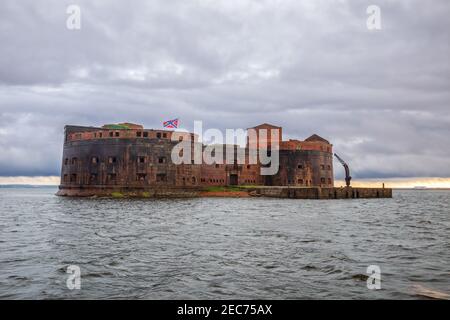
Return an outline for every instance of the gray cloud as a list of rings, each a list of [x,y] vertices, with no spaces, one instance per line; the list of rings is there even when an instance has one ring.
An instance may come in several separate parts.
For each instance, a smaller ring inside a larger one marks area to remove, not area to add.
[[[84,1],[19,1],[7,0],[2,2],[0,19],[0,175],[58,175],[60,166],[64,124],[99,125],[105,123],[127,121],[141,123],[148,127],[160,127],[163,120],[178,116],[186,128],[191,129],[194,119],[203,120],[205,127],[244,128],[264,122],[282,125],[286,137],[302,139],[316,132],[334,143],[336,151],[350,162],[355,178],[429,176],[450,177],[450,149],[447,145],[450,134],[450,81],[449,1],[377,1],[382,13],[382,31],[369,31],[366,27],[366,8],[372,1],[205,1]],[[66,8],[70,3],[81,6],[82,28],[78,31],[66,30]]]

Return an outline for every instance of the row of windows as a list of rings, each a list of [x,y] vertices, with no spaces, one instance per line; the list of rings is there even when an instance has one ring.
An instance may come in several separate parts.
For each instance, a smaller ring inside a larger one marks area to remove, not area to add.
[[[325,184],[326,179],[323,177],[321,179],[321,184]],[[331,184],[332,183],[332,179],[330,178],[328,178],[328,184]]]
[[[67,165],[70,163],[74,165],[78,164],[79,160],[75,156],[71,159],[67,158],[64,160],[64,164]],[[136,159],[138,163],[146,163],[148,159],[148,157],[144,156],[140,156]],[[113,164],[117,162],[117,158],[115,157],[108,157],[107,161],[109,164]],[[98,164],[100,161],[99,157],[92,157],[91,159],[91,163],[94,164]],[[158,157],[158,163],[166,163],[167,161],[166,157]],[[215,164],[215,168],[220,168],[220,164]],[[246,165],[247,169],[250,169],[251,167],[250,165]],[[194,160],[191,160],[191,164],[194,164]]]
[[[146,163],[148,158],[144,156],[140,156],[136,159],[138,163]],[[108,157],[107,161],[109,164],[113,164],[117,162],[117,158],[115,157]],[[91,159],[91,163],[94,164],[98,164],[100,161],[98,157],[92,157]],[[73,157],[70,161],[72,165],[78,164],[78,159],[77,157]],[[166,163],[166,157],[158,157],[158,163]],[[64,165],[68,165],[69,163],[69,158],[64,159]],[[299,169],[304,169],[303,165],[300,164],[296,167]],[[325,170],[325,165],[320,165],[321,170]],[[215,164],[215,168],[220,168],[220,164]],[[327,165],[327,169],[331,171],[331,165]],[[248,164],[245,168],[249,169],[252,167]],[[191,160],[192,164],[194,164],[194,160]]]
[[[146,163],[147,161],[147,157],[143,156],[139,156],[137,160],[138,163]],[[166,163],[167,161],[166,157],[158,157],[158,163]]]
[[[142,137],[147,138],[149,136],[149,132],[143,131],[137,131],[136,133],[136,137]],[[167,133],[163,132],[165,133],[157,132],[156,135],[157,138],[168,138]]]
[[[196,182],[196,178],[194,177],[193,176],[190,180],[191,180],[192,184],[195,184]],[[189,179],[185,178],[184,176],[182,179],[183,183],[185,183],[188,179],[189,181]]]
[[[72,183],[77,182],[77,174],[65,174],[63,178],[64,182],[70,182]],[[156,176],[156,182],[167,182],[167,175],[164,173],[157,173]],[[201,182],[205,182],[209,181],[211,183],[225,183],[224,179],[209,179],[201,178]],[[143,173],[138,173],[136,176],[136,181],[147,181],[147,174]],[[297,182],[298,184],[303,185],[305,182],[305,186],[312,185],[312,180],[308,180],[298,179]],[[116,181],[117,177],[116,173],[112,173],[107,175],[107,181]],[[98,175],[96,174],[90,174],[90,182],[94,182],[97,181]],[[256,180],[246,179],[243,181],[246,183],[256,183]],[[197,178],[193,177],[189,180],[194,184],[196,183],[196,179]],[[321,184],[325,184],[326,179],[322,177],[321,180]],[[332,184],[332,179],[328,177],[328,185]],[[183,182],[186,182],[186,177],[182,177]],[[289,185],[293,181],[288,181]]]
[[[136,133],[136,137],[142,137],[146,138],[149,136],[149,132],[145,131],[137,131]],[[108,134],[109,137],[120,137],[120,131],[110,131]],[[160,133],[162,132],[157,132],[156,134],[157,138],[167,138],[168,136],[166,132]],[[94,138],[103,138],[103,132],[98,132],[100,133],[95,132],[94,134]],[[76,134],[76,138],[81,138],[81,134]]]
[[[69,163],[73,165],[75,165],[82,162],[77,159],[79,158],[73,157],[72,159],[66,158],[64,161],[64,165],[69,165]],[[112,156],[107,158],[107,163],[112,164],[118,163],[117,162],[117,157]],[[98,164],[100,161],[99,157],[92,157],[91,159],[91,163],[94,164]],[[166,163],[166,157],[158,157],[158,163]],[[146,157],[138,157],[138,163],[145,163],[146,161]]]
[[[76,183],[77,181],[77,174],[65,174],[62,181],[67,182]],[[167,180],[167,175],[164,173],[160,173],[156,175],[156,181],[159,182],[166,182]],[[145,181],[147,178],[147,174],[138,173],[136,176],[136,181]],[[107,181],[111,182],[117,180],[117,174],[113,173],[111,173],[107,175]],[[90,174],[89,181],[92,182],[96,182],[98,178],[98,174]],[[193,177],[193,183],[195,183],[195,177]]]
[[[159,173],[157,174],[156,175],[156,181],[159,182],[167,182],[167,175],[164,173]],[[138,173],[136,176],[136,181],[146,181],[147,179],[147,174],[143,173]]]
[[[297,184],[303,185],[304,183],[307,186],[312,185],[312,180],[297,179]],[[321,184],[325,184],[327,180],[325,179],[327,178],[322,177],[321,180]],[[332,184],[332,179],[330,178],[328,178],[328,184]],[[290,180],[289,179],[288,184],[292,184],[294,182]]]
[[[223,183],[226,181],[223,179],[209,179],[201,178],[201,182],[205,182],[209,181],[211,183]]]
[[[149,136],[149,132],[147,131],[137,131],[136,133],[136,137],[139,138],[143,137],[144,138],[148,138]],[[167,132],[157,132],[155,136],[159,139],[164,138],[162,139],[166,139],[169,137]],[[108,134],[109,137],[119,137],[121,136],[121,132],[119,131],[110,131]],[[94,134],[94,138],[102,138],[104,137],[103,132],[98,132],[100,133],[95,132]],[[77,134],[74,136],[78,139],[81,139],[81,134]],[[194,134],[191,134],[191,139],[193,142],[194,138]],[[183,140],[183,136],[179,137],[179,141]]]

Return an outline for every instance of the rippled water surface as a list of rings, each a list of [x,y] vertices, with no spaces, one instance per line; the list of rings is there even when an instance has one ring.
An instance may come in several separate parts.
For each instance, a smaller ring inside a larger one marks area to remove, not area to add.
[[[412,287],[418,285],[450,294],[450,191],[395,191],[393,199],[311,200],[251,198],[247,199],[216,198],[156,200],[75,199],[55,197],[53,188],[15,189],[0,189],[0,299],[128,298],[147,299],[231,299],[361,298],[366,299],[389,298],[411,299],[420,298]],[[365,281],[367,265],[379,265],[382,273],[382,290],[368,290]],[[81,290],[69,290],[66,285],[68,265],[78,265],[81,269]]]

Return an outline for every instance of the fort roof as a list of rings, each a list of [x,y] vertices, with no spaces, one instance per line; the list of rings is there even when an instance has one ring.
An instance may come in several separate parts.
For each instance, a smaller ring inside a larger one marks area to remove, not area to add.
[[[266,123],[265,123],[258,125],[251,128],[251,129],[256,128],[281,128],[281,127]]]
[[[317,141],[319,142],[323,142],[329,144],[330,144],[329,141],[323,138],[316,134],[314,134],[312,135],[306,139],[305,140],[305,141],[314,142],[312,141],[317,142]]]

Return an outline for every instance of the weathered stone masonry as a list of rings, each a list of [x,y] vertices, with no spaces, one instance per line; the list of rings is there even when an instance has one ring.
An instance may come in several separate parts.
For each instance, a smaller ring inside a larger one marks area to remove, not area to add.
[[[281,128],[268,124],[263,124],[253,128],[261,139],[260,129],[269,131],[278,129],[280,133],[278,144],[280,165],[278,173],[272,176],[264,176],[260,174],[260,164],[248,164],[248,154],[253,141],[247,141],[247,147],[243,150],[246,155],[246,162],[242,164],[185,164],[175,165],[171,159],[172,148],[179,142],[170,140],[174,131],[146,129],[139,125],[126,123],[117,125],[108,125],[97,127],[66,126],[59,195],[78,196],[108,195],[115,191],[131,193],[145,192],[150,195],[165,195],[190,196],[207,186],[282,186],[312,188],[334,188],[332,144],[315,134],[303,141],[295,140],[282,141]],[[187,137],[191,142],[191,153],[195,144],[199,144],[197,137],[191,133],[182,133],[180,140]],[[233,146],[236,155],[239,147]]]

